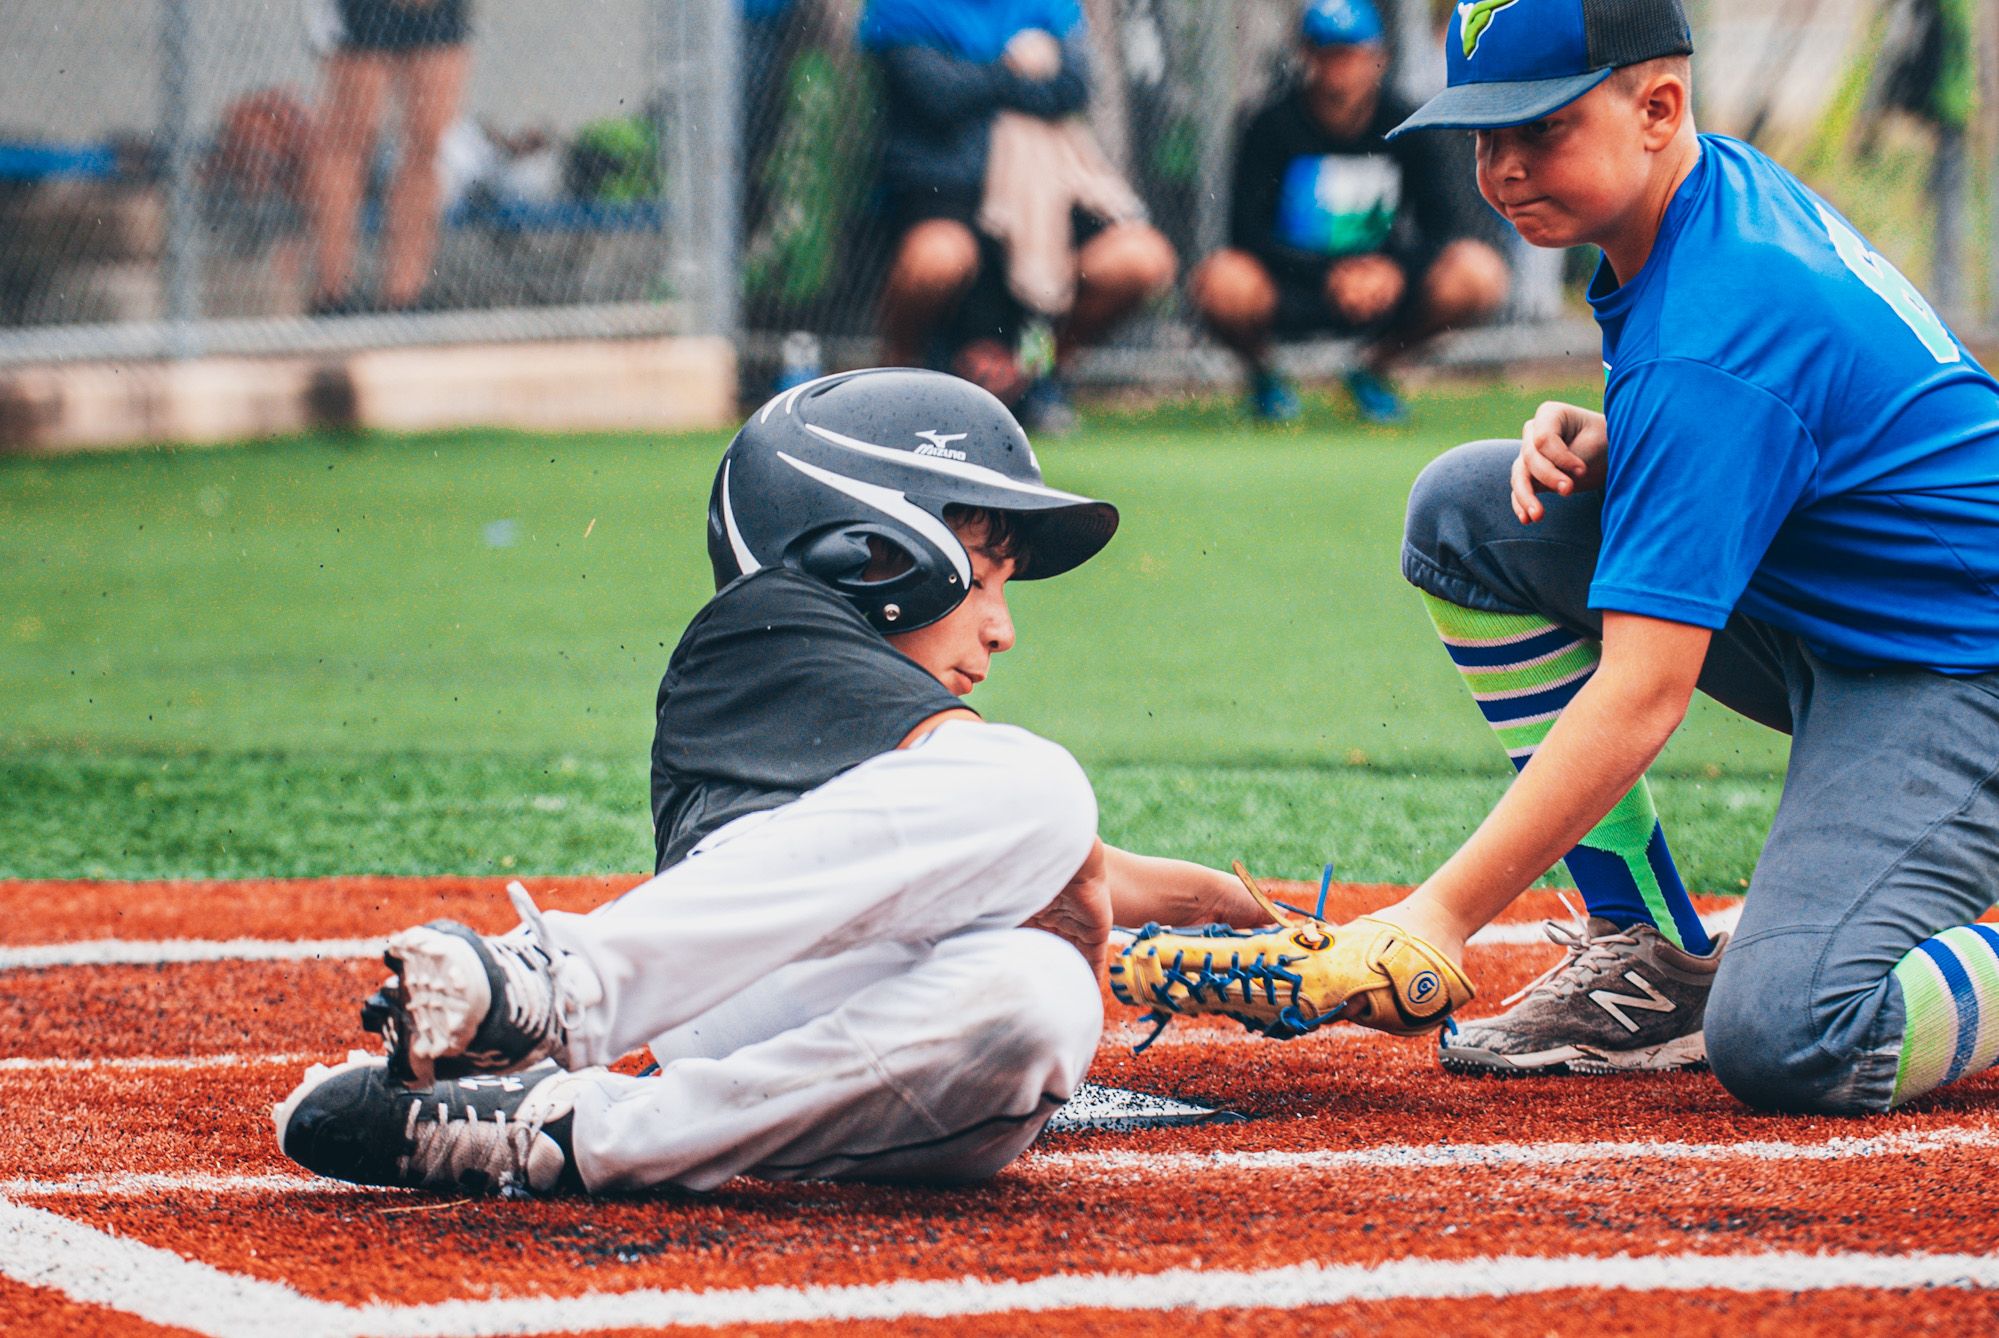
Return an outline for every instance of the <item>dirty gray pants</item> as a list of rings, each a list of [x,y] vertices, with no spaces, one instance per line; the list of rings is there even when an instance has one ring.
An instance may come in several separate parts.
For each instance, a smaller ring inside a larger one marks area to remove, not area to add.
[[[1892,968],[1922,940],[1974,920],[1999,898],[1999,673],[1957,678],[1920,670],[1856,670],[1824,662],[1788,633],[1739,615],[1714,639],[1698,685],[1730,709],[1793,737],[1782,798],[1706,1011],[1706,1039],[1713,1070],[1727,1089],[1751,1106],[1797,1112],[1872,1113],[1889,1108],[1904,1031],[1904,1005]],[[1535,613],[1579,634],[1601,638],[1601,615],[1587,606],[1600,543],[1601,493],[1545,497],[1545,519],[1524,527],[1510,511],[1508,478],[1519,442],[1493,439],[1461,446],[1434,461],[1419,478],[1410,498],[1402,562],[1406,579],[1438,598],[1480,610]]]

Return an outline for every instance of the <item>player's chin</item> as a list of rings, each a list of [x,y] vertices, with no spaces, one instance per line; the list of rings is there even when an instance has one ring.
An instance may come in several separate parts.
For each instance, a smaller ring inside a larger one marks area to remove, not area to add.
[[[1583,239],[1566,219],[1551,215],[1538,208],[1530,207],[1526,209],[1508,212],[1508,220],[1526,243],[1539,248],[1563,248],[1582,244]]]

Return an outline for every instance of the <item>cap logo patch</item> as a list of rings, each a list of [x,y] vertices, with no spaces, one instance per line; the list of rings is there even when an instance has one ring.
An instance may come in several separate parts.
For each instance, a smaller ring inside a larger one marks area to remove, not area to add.
[[[1464,54],[1467,60],[1475,56],[1482,39],[1498,12],[1515,4],[1518,0],[1466,0],[1457,4],[1456,9],[1460,20]]]

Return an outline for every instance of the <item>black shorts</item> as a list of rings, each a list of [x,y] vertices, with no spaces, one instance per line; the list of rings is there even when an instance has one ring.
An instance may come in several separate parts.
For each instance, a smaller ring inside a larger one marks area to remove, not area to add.
[[[932,355],[937,366],[947,366],[955,352],[974,340],[989,339],[1011,346],[1018,338],[1026,313],[1007,287],[1005,254],[999,243],[978,228],[979,194],[967,188],[902,188],[891,193],[890,210],[898,240],[917,224],[934,219],[949,219],[970,229],[978,243],[979,270],[970,290],[935,337]],[[1073,244],[1078,249],[1112,225],[1108,220],[1076,208],[1071,213]]]
[[[470,37],[467,19],[468,0],[331,0],[338,22],[337,44],[342,51],[399,52],[423,47],[460,45]]]
[[[1404,298],[1388,314],[1362,326],[1344,320],[1328,303],[1325,296],[1326,276],[1336,262],[1329,259],[1322,268],[1309,272],[1289,270],[1272,274],[1279,295],[1271,333],[1283,340],[1314,334],[1365,336],[1383,331],[1403,316],[1419,290],[1422,280],[1442,248],[1429,248],[1414,256],[1389,255],[1403,269],[1405,280]]]

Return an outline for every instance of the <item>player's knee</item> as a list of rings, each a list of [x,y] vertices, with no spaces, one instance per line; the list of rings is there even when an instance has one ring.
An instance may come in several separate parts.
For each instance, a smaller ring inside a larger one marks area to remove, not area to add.
[[[1100,1041],[1103,1019],[1102,996],[1091,968],[1079,952],[1063,940],[1035,929],[1005,930],[996,937],[1003,943],[1003,968],[993,973],[992,1011],[979,1057],[982,1064],[992,1062],[996,1054],[1006,1059],[1005,1069],[1034,1076],[1043,1092],[1066,1099],[1081,1081]]]
[[[965,226],[952,220],[932,219],[915,225],[905,235],[898,251],[894,277],[897,288],[932,295],[953,292],[970,284],[977,272],[979,261],[977,241]]]
[[[1092,240],[1079,254],[1077,268],[1079,285],[1126,310],[1166,291],[1173,283],[1178,261],[1168,242],[1151,227],[1140,224],[1122,224]]]
[[[1482,242],[1461,239],[1445,249],[1425,277],[1425,297],[1436,315],[1452,323],[1474,321],[1493,314],[1505,301],[1510,288],[1510,273],[1498,251]]]
[[[1127,283],[1143,298],[1150,298],[1166,292],[1174,283],[1178,270],[1178,258],[1171,245],[1156,229],[1141,225],[1129,225],[1121,242],[1121,259]]]
[[[1246,253],[1230,249],[1215,252],[1197,268],[1190,282],[1190,294],[1197,310],[1209,323],[1227,328],[1236,328],[1267,325],[1273,317],[1277,300],[1276,288],[1257,260]]]
[[[1806,980],[1788,981],[1786,966],[1810,959],[1791,943],[1779,938],[1763,952],[1747,951],[1732,960],[1726,953],[1704,1015],[1704,1034],[1710,1067],[1720,1084],[1742,1103],[1761,1111],[1850,1116],[1885,1111],[1888,1093],[1868,1080],[1868,1055],[1863,1047],[1841,1044],[1828,1034],[1822,1020],[1828,1009],[1815,1006]]]
[[[1420,474],[1412,488],[1405,517],[1405,547],[1441,566],[1445,551],[1465,551],[1466,539],[1490,527],[1507,509],[1510,469],[1519,449],[1517,442],[1497,439],[1463,444],[1432,461]]]

